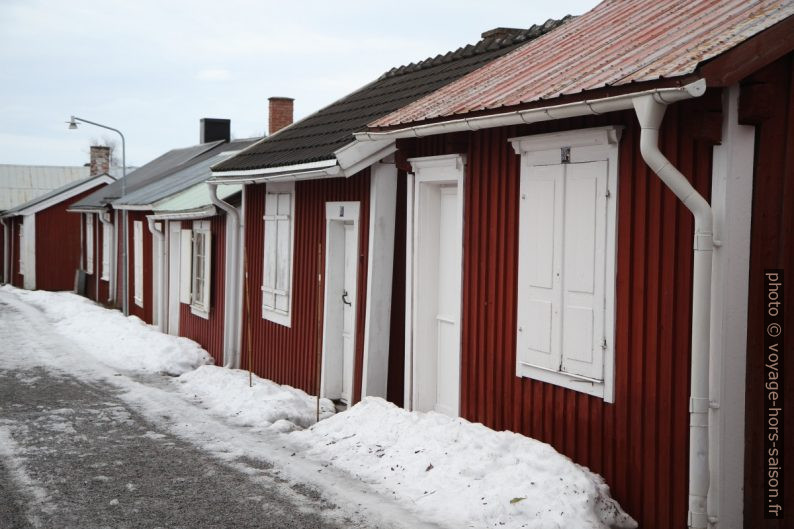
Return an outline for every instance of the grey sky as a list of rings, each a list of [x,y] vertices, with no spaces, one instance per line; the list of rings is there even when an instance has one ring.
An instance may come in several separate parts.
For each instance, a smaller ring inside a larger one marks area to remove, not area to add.
[[[598,0],[387,1],[291,1],[41,0],[1,0],[0,11],[0,163],[80,165],[87,161],[88,146],[95,140],[113,139],[113,135],[89,126],[70,132],[64,123],[72,114],[120,128],[127,137],[127,156],[129,165],[140,165],[171,148],[197,143],[200,117],[230,117],[234,137],[261,135],[266,127],[267,96],[293,96],[298,119],[370,81],[393,66],[412,62],[477,41],[481,32],[498,26],[525,27],[567,14],[579,15],[596,5]]]

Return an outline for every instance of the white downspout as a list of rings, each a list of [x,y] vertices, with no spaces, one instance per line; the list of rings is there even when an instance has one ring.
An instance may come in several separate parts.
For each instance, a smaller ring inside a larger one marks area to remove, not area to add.
[[[239,241],[240,212],[232,205],[217,196],[217,184],[208,183],[210,200],[213,204],[227,213],[227,222],[232,223],[227,228],[226,260],[225,275],[226,284],[224,305],[225,317],[225,326],[227,330],[224,334],[224,366],[228,368],[240,368],[240,351],[237,345],[237,335],[240,331],[240,305],[238,301],[238,287],[239,281],[238,276],[239,250],[240,246]]]
[[[658,145],[659,129],[668,103],[661,97],[653,95],[642,95],[632,101],[641,127],[640,146],[642,157],[648,165],[693,214],[695,219],[693,277],[691,364],[689,467],[689,496],[688,527],[692,529],[704,529],[708,527],[707,497],[710,483],[709,464],[709,370],[710,336],[711,286],[713,239],[713,215],[709,203],[700,195],[683,174],[674,167],[660,151]]]
[[[8,285],[9,281],[9,266],[10,262],[9,249],[10,246],[9,241],[9,236],[10,230],[5,218],[0,217],[0,223],[3,227],[3,283]]]
[[[163,232],[155,224],[155,220],[147,216],[147,221],[149,230],[157,241],[159,249],[158,268],[157,272],[158,278],[158,290],[156,298],[157,314],[157,327],[161,332],[165,332],[164,301],[165,293],[166,289],[164,287],[165,283],[164,270],[164,257],[165,245]]]
[[[115,240],[117,236],[117,231],[115,228],[109,212],[102,211],[98,215],[100,222],[104,225],[109,226],[113,239],[112,243],[108,241],[108,249],[110,253],[109,260],[109,276],[108,303],[112,303],[115,299],[116,277],[116,244]]]

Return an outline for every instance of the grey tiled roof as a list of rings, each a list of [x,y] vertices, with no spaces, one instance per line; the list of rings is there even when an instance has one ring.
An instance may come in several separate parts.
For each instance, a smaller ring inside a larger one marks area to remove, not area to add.
[[[125,191],[128,194],[160,178],[183,168],[188,164],[204,158],[199,158],[223,142],[218,141],[170,150],[157,158],[127,174]],[[69,209],[81,209],[102,208],[121,196],[122,187],[121,178],[112,184],[105,187],[73,204]]]
[[[536,25],[526,30],[500,30],[486,33],[484,38],[477,43],[419,62],[391,69],[373,82],[254,145],[245,151],[213,167],[214,172],[249,170],[292,165],[333,159],[335,151],[353,141],[353,133],[364,129],[367,124],[400,108],[442,87],[491,61],[508,53],[524,43],[552,30],[570,20],[569,16],[559,20],[550,20],[542,25]]]

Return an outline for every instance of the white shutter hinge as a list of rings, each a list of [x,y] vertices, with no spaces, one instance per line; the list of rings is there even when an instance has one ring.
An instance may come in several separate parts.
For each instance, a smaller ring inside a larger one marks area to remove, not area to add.
[[[607,188],[605,196],[606,198],[610,198],[611,196],[610,190],[608,189]]]
[[[602,350],[606,350],[607,348],[607,342],[606,338],[602,338],[601,342],[601,346]]]

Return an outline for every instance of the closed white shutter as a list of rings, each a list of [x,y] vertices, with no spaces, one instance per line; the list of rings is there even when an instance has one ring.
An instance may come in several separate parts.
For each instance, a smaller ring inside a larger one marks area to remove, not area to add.
[[[518,361],[523,364],[553,371],[560,371],[597,380],[603,380],[605,327],[604,315],[605,303],[607,205],[607,161],[531,166],[522,174],[521,183],[519,270],[518,337]]]
[[[267,192],[265,204],[264,227],[264,262],[262,294],[263,312],[269,311],[288,316],[290,309],[290,284],[292,261],[292,218],[293,194],[288,192]]]
[[[94,235],[94,214],[85,214],[86,226],[86,237],[85,241],[86,255],[86,271],[88,274],[92,274],[94,269],[94,246],[95,242]]]
[[[561,261],[559,220],[563,217],[560,202],[563,181],[564,169],[562,165],[533,166],[522,174],[520,185],[521,196],[519,226],[521,240],[519,250],[518,335],[517,339],[518,361],[525,364],[556,371],[560,368],[560,356],[559,331],[561,319],[560,307],[561,279],[559,271]]]
[[[180,232],[180,269],[179,292],[179,299],[180,303],[191,304],[191,285],[192,271],[191,267],[192,241],[192,231],[188,229],[182,229]]]
[[[101,278],[104,280],[109,280],[110,274],[111,250],[112,228],[112,224],[102,223],[102,263]]]
[[[209,311],[210,300],[211,244],[211,235],[209,221],[194,221],[193,242],[193,255],[192,264],[193,268],[192,293],[192,306],[196,309],[205,312]]]
[[[604,327],[607,200],[607,161],[595,161],[594,162],[570,164],[566,166],[565,191],[563,298],[562,371],[598,380],[603,380]]]
[[[134,301],[138,306],[143,307],[143,226],[142,221],[134,221],[133,228],[133,235],[134,243],[133,247],[134,255]]]

